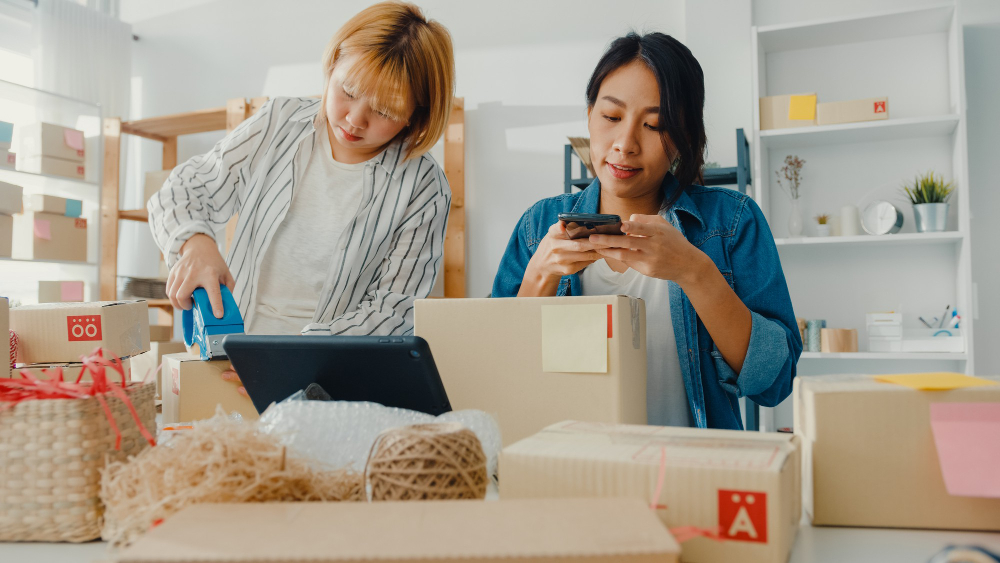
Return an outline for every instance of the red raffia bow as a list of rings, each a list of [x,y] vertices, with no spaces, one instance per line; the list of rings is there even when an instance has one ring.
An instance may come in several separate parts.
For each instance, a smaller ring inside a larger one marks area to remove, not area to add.
[[[101,405],[110,424],[116,435],[115,449],[120,450],[122,436],[105,398],[109,394],[119,398],[127,407],[142,435],[150,445],[155,446],[156,442],[154,438],[142,423],[137,412],[125,391],[128,384],[121,360],[117,358],[105,359],[101,348],[97,348],[92,354],[81,358],[83,365],[75,381],[65,381],[61,367],[57,367],[52,378],[43,380],[36,377],[28,370],[22,370],[20,374],[22,379],[0,379],[0,410],[11,408],[24,401],[33,400],[95,398]],[[91,382],[82,382],[82,378],[88,371],[91,376]],[[106,373],[108,368],[114,371],[110,374]],[[48,374],[49,370],[43,370]]]
[[[722,531],[722,527],[707,528],[703,528],[695,526],[681,526],[672,528],[669,530],[678,543],[683,543],[697,537],[704,537],[718,541],[724,541],[727,539],[721,535]],[[657,481],[653,496],[650,503],[650,509],[654,511],[660,509],[668,509],[666,505],[659,504],[659,500],[661,496],[665,480],[666,472],[666,447],[660,447],[660,458]]]

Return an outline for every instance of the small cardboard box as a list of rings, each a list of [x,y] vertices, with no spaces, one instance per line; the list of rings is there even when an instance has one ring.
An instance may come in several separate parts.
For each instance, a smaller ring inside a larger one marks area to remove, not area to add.
[[[84,301],[84,281],[38,281],[38,303],[80,302]]]
[[[818,125],[826,125],[888,119],[888,97],[881,97],[847,101],[823,103],[817,104],[816,112]]]
[[[29,372],[38,379],[57,379],[56,369],[62,368],[63,374],[63,380],[73,383],[83,370],[83,363],[59,363],[57,364],[32,364],[26,365],[18,364],[11,372],[11,378],[20,378],[22,370]],[[130,360],[126,358],[121,360],[125,375],[126,383],[132,381],[134,376],[131,370]],[[111,368],[106,368],[106,375],[113,383],[120,383],[120,377],[117,372]],[[92,381],[91,373],[87,372],[80,381]]]
[[[148,172],[145,174],[144,189],[144,206],[153,195],[161,189],[172,171],[172,170],[161,170]]]
[[[10,152],[9,148],[0,148],[0,168],[5,169],[9,169],[13,170],[16,169],[16,161],[17,163],[16,153]]]
[[[15,258],[39,260],[87,261],[87,241],[88,223],[86,219],[69,217],[48,213],[26,213],[14,215],[13,236],[13,254]]]
[[[20,186],[0,181],[0,214],[12,215],[23,211],[23,188]]]
[[[14,216],[0,214],[0,257],[12,257],[13,252],[13,240]]]
[[[85,180],[86,175],[85,171],[85,167],[84,163],[45,156],[29,158],[20,155],[16,160],[16,169],[19,171],[40,174],[59,176],[79,180]]]
[[[807,94],[786,95],[762,97],[759,100],[760,130],[804,127],[817,125],[816,113],[817,97],[815,93]]]
[[[164,355],[182,353],[186,352],[186,348],[183,342],[150,341],[150,350],[132,358],[133,376],[137,381],[144,381],[147,375],[152,372],[155,372],[156,393],[156,398],[161,398],[162,380],[163,369],[156,371],[162,364]]]
[[[724,542],[699,536],[683,543],[682,561],[694,563],[719,563],[737,561],[748,563],[782,562],[787,560],[800,523],[801,507],[800,449],[795,435],[722,430],[584,423],[567,420],[503,449],[499,461],[501,499],[591,497],[630,497],[661,506],[656,512],[667,528],[690,526],[718,530]],[[654,499],[661,470],[663,474],[661,497]]]
[[[85,160],[85,134],[81,131],[48,123],[40,122],[18,127],[18,144],[17,153],[21,159],[30,159],[43,156],[81,163]]]
[[[174,332],[174,327],[169,325],[150,325],[150,337],[151,341],[155,341],[162,342],[169,341],[172,339]]]
[[[186,353],[163,355],[163,366],[161,395],[162,399],[162,422],[167,423],[191,422],[210,418],[216,414],[216,407],[221,406],[226,413],[237,412],[245,419],[256,420],[259,416],[253,404],[249,398],[238,393],[238,384],[221,379],[222,372],[231,368],[231,363],[227,360],[202,361],[198,356]]]
[[[946,489],[932,431],[930,409],[933,403],[963,403],[1000,402],[1000,385],[938,391],[920,391],[899,385],[880,382],[868,375],[826,375],[797,377],[794,384],[794,430],[803,440],[804,505],[814,525],[910,528],[931,528],[1000,531],[1000,499],[951,496]]]
[[[0,297],[0,335],[4,336],[0,340],[0,377],[9,377],[11,364],[10,360],[9,321],[9,302],[7,297]]]
[[[149,350],[148,312],[146,301],[113,301],[107,302],[72,303],[52,303],[14,307],[10,313],[10,328],[16,332],[19,338],[17,362],[24,364],[40,364],[74,362],[101,346],[106,356],[130,357]]]
[[[427,340],[453,409],[481,409],[497,417],[505,445],[531,435],[552,424],[569,419],[597,422],[646,424],[646,347],[644,302],[624,296],[487,299],[419,299],[415,305],[415,334]]]
[[[484,502],[471,500],[407,501],[365,503],[335,502],[204,504],[189,506],[148,532],[118,555],[118,563],[241,561],[260,563],[281,562],[404,562],[419,563],[442,562],[469,563],[505,561],[524,563],[590,562],[595,563],[676,563],[680,549],[674,539],[642,502],[629,499],[569,499],[541,501]]]
[[[28,210],[36,212],[40,212],[56,214],[74,218],[82,216],[82,201],[41,194],[34,194],[29,199]]]

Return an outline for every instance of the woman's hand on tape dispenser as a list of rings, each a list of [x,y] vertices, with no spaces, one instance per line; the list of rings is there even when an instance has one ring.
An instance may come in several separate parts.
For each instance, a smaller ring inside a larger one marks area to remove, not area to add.
[[[234,369],[230,369],[221,373],[221,379],[232,382],[240,386],[238,388],[238,393],[248,398],[248,395],[245,388],[242,384],[240,379],[238,375]]]
[[[196,288],[202,287],[206,290],[216,318],[222,318],[224,309],[219,285],[225,285],[232,291],[236,282],[218,249],[215,239],[203,234],[195,234],[185,242],[180,251],[180,257],[169,273],[166,288],[167,295],[173,307],[187,310],[192,307],[192,294]]]

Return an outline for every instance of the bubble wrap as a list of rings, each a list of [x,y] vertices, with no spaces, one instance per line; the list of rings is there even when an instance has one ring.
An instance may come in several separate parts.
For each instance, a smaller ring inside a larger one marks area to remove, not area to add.
[[[363,472],[370,451],[378,435],[391,428],[416,424],[439,422],[457,422],[474,432],[480,441],[488,460],[487,470],[491,476],[496,474],[498,453],[501,447],[501,437],[498,425],[492,416],[482,411],[470,410],[448,412],[437,417],[405,409],[385,407],[379,404],[367,402],[317,401],[302,400],[301,392],[280,403],[273,405],[261,415],[258,425],[260,431],[276,435],[294,456],[315,461],[329,469],[348,468]]]

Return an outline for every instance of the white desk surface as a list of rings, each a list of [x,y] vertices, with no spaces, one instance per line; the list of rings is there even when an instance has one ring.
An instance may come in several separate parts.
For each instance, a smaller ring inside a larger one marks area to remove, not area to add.
[[[1000,553],[1000,533],[935,531],[821,527],[814,527],[804,522],[797,537],[789,563],[925,563],[935,554],[947,545],[966,545],[975,544]],[[100,562],[113,560],[113,554],[102,541],[83,544],[0,543],[0,563],[27,563]]]

